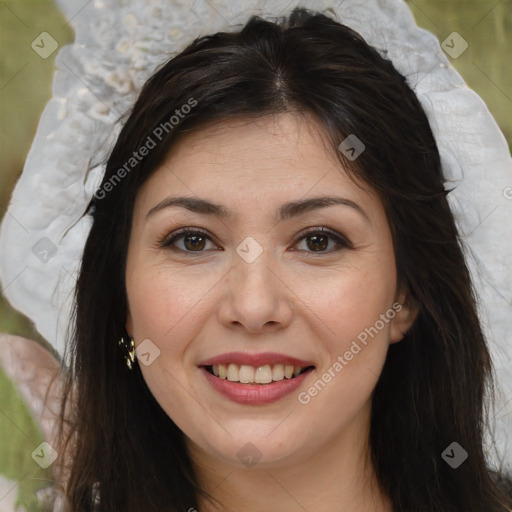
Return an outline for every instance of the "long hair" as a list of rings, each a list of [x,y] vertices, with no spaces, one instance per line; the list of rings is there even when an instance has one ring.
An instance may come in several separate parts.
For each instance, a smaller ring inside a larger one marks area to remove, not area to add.
[[[94,202],[94,221],[85,246],[76,292],[73,331],[69,341],[71,359],[62,411],[66,410],[66,397],[76,396],[73,413],[61,418],[61,445],[72,452],[66,493],[71,512],[93,511],[95,493],[99,488],[102,512],[176,511],[198,508],[198,497],[203,494],[185,445],[184,435],[151,395],[138,365],[128,372],[117,341],[125,334],[127,307],[125,268],[134,202],[139,188],[165,159],[177,138],[209,123],[235,118],[253,118],[295,111],[317,118],[325,130],[327,145],[352,178],[364,181],[376,190],[382,200],[392,232],[399,283],[406,286],[420,313],[404,341],[390,346],[382,374],[373,393],[370,438],[371,457],[380,486],[390,498],[396,512],[508,512],[512,504],[504,491],[507,480],[488,466],[483,436],[487,420],[485,396],[492,393],[492,364],[476,309],[476,298],[460,240],[446,196],[439,155],[429,123],[419,101],[400,73],[355,31],[323,15],[296,8],[289,17],[273,23],[253,16],[240,32],[225,32],[199,38],[162,66],[146,83],[128,116],[108,160],[105,175]],[[366,149],[356,160],[349,160],[337,147],[351,133],[364,142]],[[470,454],[456,471],[443,460],[442,452],[455,441]],[[139,161],[129,160],[148,141],[149,136],[156,145]],[[169,121],[178,111],[184,113],[174,125]]]

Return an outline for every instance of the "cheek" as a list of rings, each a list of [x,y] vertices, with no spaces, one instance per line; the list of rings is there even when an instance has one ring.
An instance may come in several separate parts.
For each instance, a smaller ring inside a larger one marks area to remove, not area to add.
[[[317,330],[332,350],[340,351],[360,334],[365,332],[378,321],[378,331],[383,331],[384,338],[388,336],[390,324],[389,319],[382,326],[381,315],[389,311],[393,303],[396,291],[396,275],[393,254],[381,253],[377,256],[356,262],[352,265],[348,265],[336,272],[323,274],[318,273],[303,280],[296,294],[305,299],[304,304],[315,314],[308,316],[319,326]]]
[[[192,342],[199,337],[207,314],[206,309],[208,293],[215,283],[215,276],[208,278],[207,273],[189,269],[185,271],[158,264],[146,264],[133,264],[128,268],[126,283],[133,330],[132,334],[137,345],[145,339],[150,339],[158,348],[160,352],[157,358],[147,366],[139,362],[140,368],[147,384],[153,395],[171,418],[182,428],[181,419],[188,417],[183,413],[190,405],[190,395],[182,390],[188,387],[188,376],[186,366],[188,350]]]
[[[207,300],[209,291],[219,279],[216,274],[209,273],[203,268],[180,270],[163,265],[134,265],[127,273],[127,289],[129,300],[129,307],[133,325],[133,334],[136,339],[149,338],[164,349],[172,341],[172,347],[179,345],[181,339],[191,339],[185,332],[200,328],[199,323],[194,321],[201,313]]]
[[[364,262],[345,267],[343,271],[331,274],[329,279],[310,279],[308,289],[304,288],[300,294],[308,298],[306,304],[314,314],[309,313],[308,317],[312,323],[311,329],[315,334],[325,353],[317,378],[321,380],[313,389],[306,390],[307,396],[303,395],[303,404],[317,396],[323,397],[316,400],[321,409],[325,407],[324,412],[331,410],[328,404],[337,404],[348,417],[360,408],[368,399],[382,370],[389,345],[389,336],[391,323],[396,311],[392,308],[396,290],[396,275],[393,251],[376,251],[374,258],[367,258]],[[333,415],[339,414],[339,408],[334,408]]]

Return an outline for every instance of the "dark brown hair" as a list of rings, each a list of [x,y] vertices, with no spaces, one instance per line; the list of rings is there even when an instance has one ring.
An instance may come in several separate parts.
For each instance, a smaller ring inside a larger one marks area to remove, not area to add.
[[[484,397],[492,391],[492,366],[476,310],[474,292],[444,188],[439,153],[425,113],[403,76],[356,32],[326,16],[296,9],[288,18],[274,23],[253,17],[241,31],[200,37],[159,69],[145,85],[127,119],[108,160],[102,187],[111,180],[154,131],[192,98],[196,104],[139,163],[93,202],[94,221],[85,248],[76,293],[75,329],[69,343],[72,364],[67,375],[67,395],[76,386],[76,409],[61,425],[63,448],[68,428],[74,443],[67,494],[71,512],[93,511],[93,489],[99,484],[102,512],[182,511],[198,507],[199,488],[181,431],[160,407],[146,386],[138,365],[128,372],[117,342],[125,333],[126,310],[125,265],[134,202],[139,188],[163,161],[177,137],[212,122],[235,118],[252,118],[294,111],[314,116],[325,130],[330,148],[352,177],[365,181],[378,192],[384,204],[393,236],[399,282],[408,288],[411,301],[418,305],[419,315],[404,341],[390,346],[386,362],[373,394],[370,440],[372,459],[381,488],[391,499],[395,512],[509,512],[511,501],[500,488],[507,480],[488,468],[482,440],[486,421]],[[355,134],[367,147],[357,160],[349,161],[337,147],[349,134]],[[440,456],[454,440],[468,452],[469,458],[455,471]]]

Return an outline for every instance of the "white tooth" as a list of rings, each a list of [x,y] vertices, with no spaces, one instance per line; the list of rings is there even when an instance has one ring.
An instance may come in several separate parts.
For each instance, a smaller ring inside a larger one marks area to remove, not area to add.
[[[296,377],[300,374],[301,370],[302,372],[302,367],[297,367],[294,369],[293,376]]]
[[[293,376],[293,372],[294,368],[293,365],[286,365],[284,368],[284,376],[288,379],[289,379]]]
[[[272,382],[272,371],[269,365],[264,366],[260,367],[257,368],[254,377],[254,382],[259,383],[263,384]]]
[[[234,364],[229,364],[227,371],[227,380],[234,382],[238,382],[239,380],[239,369],[238,365]]]
[[[274,381],[278,381],[283,380],[284,376],[284,365],[282,364],[277,364],[273,366],[272,373],[272,378]]]
[[[239,375],[239,379],[241,383],[250,383],[254,382],[254,367],[246,365],[241,365],[240,368]]]
[[[212,368],[213,374],[218,377],[219,377],[219,366],[217,365],[213,365]]]
[[[219,376],[222,379],[226,379],[227,375],[227,365],[223,364],[219,364],[218,366]]]

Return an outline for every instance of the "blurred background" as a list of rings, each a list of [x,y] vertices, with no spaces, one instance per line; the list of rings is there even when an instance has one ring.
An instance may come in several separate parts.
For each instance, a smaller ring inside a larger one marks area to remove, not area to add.
[[[51,0],[7,0],[0,3],[0,220],[5,213],[14,184],[21,172],[44,106],[51,96],[54,53],[45,59],[32,49],[31,44],[42,32],[49,32],[61,47],[72,42],[74,37],[73,30]],[[433,32],[441,42],[455,31],[468,43],[468,48],[459,57],[449,59],[471,88],[481,96],[496,119],[510,146],[512,140],[512,0],[407,0],[419,26]],[[0,369],[0,512],[35,512],[41,510],[36,503],[35,492],[51,484],[50,472],[39,467],[30,456],[32,452],[44,439],[13,385]],[[11,333],[31,338],[48,347],[46,342],[35,330],[30,321],[11,307],[0,294],[0,333]],[[85,6],[89,0],[83,0]]]

